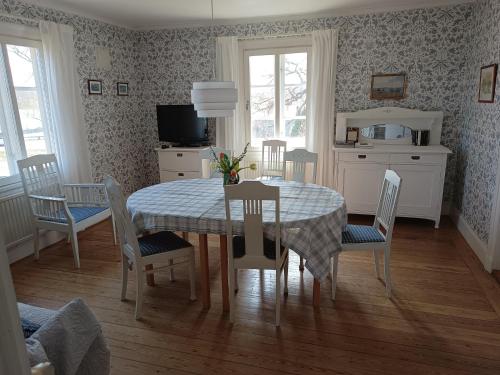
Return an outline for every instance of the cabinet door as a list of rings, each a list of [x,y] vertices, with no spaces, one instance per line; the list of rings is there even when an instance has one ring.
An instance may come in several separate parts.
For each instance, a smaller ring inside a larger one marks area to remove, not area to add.
[[[402,185],[398,207],[398,215],[404,216],[428,218],[434,218],[439,204],[442,180],[441,171],[441,166],[437,165],[390,165],[402,178]]]
[[[347,163],[339,162],[339,168],[338,185],[339,191],[344,197],[346,201],[347,209],[349,213],[369,214],[375,214],[378,204],[380,196],[380,192],[382,185],[386,169],[388,169],[388,165],[384,164],[370,163]]]

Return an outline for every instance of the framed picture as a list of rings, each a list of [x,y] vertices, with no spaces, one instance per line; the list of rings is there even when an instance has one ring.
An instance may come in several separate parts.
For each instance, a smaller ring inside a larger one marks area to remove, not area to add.
[[[128,82],[118,82],[117,85],[117,95],[120,96],[127,96],[129,95],[128,86]]]
[[[357,141],[358,143],[359,135],[359,128],[349,127],[347,127],[346,130],[346,144],[354,145]]]
[[[102,81],[98,80],[88,80],[88,89],[89,95],[102,95]]]
[[[373,74],[371,78],[371,82],[370,99],[376,100],[393,99],[403,99],[406,94],[406,73],[392,73],[390,74]]]
[[[497,75],[497,64],[493,64],[486,66],[482,67],[480,73],[480,79],[479,90],[478,101],[482,103],[493,103],[495,98],[495,91]]]

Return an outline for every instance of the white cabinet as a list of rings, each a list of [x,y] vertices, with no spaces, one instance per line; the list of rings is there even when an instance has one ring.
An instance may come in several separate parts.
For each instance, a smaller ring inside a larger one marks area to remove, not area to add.
[[[167,182],[181,179],[202,178],[202,163],[199,153],[203,148],[182,148],[173,147],[165,149],[157,148],[160,174],[160,182]]]
[[[399,216],[429,219],[434,221],[438,228],[441,212],[442,200],[447,154],[451,152],[443,146],[432,146],[420,147],[409,145],[403,146],[397,145],[380,145],[370,149],[334,148],[335,158],[335,188],[345,197],[348,213],[367,214],[375,214],[380,194],[380,190],[386,169],[394,169],[402,178],[402,185],[397,214]]]

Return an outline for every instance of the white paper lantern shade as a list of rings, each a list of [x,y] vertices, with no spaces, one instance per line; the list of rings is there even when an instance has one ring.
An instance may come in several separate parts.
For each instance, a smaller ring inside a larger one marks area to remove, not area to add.
[[[192,91],[191,92],[191,100],[197,113],[198,117],[231,117],[236,106],[238,94],[233,81],[207,81],[205,82],[194,82]]]

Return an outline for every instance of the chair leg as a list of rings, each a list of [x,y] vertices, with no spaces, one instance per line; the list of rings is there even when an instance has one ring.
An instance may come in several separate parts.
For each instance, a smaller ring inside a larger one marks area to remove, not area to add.
[[[390,247],[386,247],[384,250],[384,275],[386,287],[386,293],[387,297],[391,297],[392,288],[392,284],[390,272]]]
[[[121,300],[124,301],[126,300],[126,296],[128,281],[128,274],[129,268],[128,259],[123,253],[122,256],[122,285]]]
[[[39,231],[38,227],[35,227],[34,230],[33,234],[34,248],[34,256],[36,260],[39,260]]]
[[[66,242],[68,245],[71,241],[71,234],[69,233],[67,235]]]
[[[170,281],[173,282],[175,281],[174,268],[172,267],[173,265],[173,259],[170,259],[169,262],[169,264],[171,267],[169,270],[170,276]]]
[[[194,252],[192,252],[190,257],[188,269],[189,276],[190,282],[190,299],[191,301],[195,301],[197,299],[196,294],[196,278],[195,265],[195,261]]]
[[[284,295],[288,295],[288,273],[289,263],[289,259],[288,254],[284,265]]]
[[[300,271],[304,271],[304,263],[303,258],[304,257],[300,256],[300,260],[299,269]]]
[[[379,263],[378,252],[380,250],[373,250],[374,264],[376,275],[377,278],[380,279]]]
[[[144,265],[136,265],[136,300],[135,319],[138,320],[140,319],[142,315],[143,295],[143,291],[145,279],[145,272],[143,269]]]
[[[232,265],[230,261],[229,267],[228,278],[229,300],[229,314],[230,322],[234,324],[234,300],[235,296],[234,292],[235,288],[235,276],[236,270],[232,271]]]
[[[75,268],[79,269],[80,268],[79,249],[78,245],[77,232],[74,230],[73,229],[70,233],[71,238],[71,242],[74,259]]]
[[[118,244],[117,243],[116,225],[115,219],[113,214],[112,213],[111,218],[112,223],[113,235],[114,245]]]
[[[332,288],[331,299],[335,302],[336,294],[337,274],[338,272],[338,259],[339,255],[340,254],[336,253],[331,260],[331,267],[332,267],[331,271],[332,281],[331,279],[332,284]]]
[[[276,284],[275,305],[275,314],[276,312],[275,319],[275,325],[277,328],[280,324],[280,303],[281,283],[281,273],[280,269],[275,271],[276,277]]]

